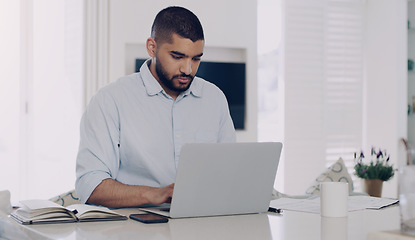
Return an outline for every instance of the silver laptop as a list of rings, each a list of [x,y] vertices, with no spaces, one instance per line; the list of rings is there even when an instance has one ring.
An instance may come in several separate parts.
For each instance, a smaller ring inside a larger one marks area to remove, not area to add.
[[[176,178],[172,201],[169,207],[144,208],[141,210],[173,218],[196,217],[240,214],[261,213],[268,210],[283,143],[275,142],[263,143],[195,143],[187,144],[182,147]]]

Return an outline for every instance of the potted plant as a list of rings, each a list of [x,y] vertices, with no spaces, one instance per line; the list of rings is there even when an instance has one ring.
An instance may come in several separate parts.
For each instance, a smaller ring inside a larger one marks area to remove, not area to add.
[[[386,150],[382,151],[380,148],[377,153],[374,147],[372,147],[371,152],[371,159],[369,163],[364,162],[365,157],[363,151],[361,151],[359,158],[355,152],[355,162],[356,164],[354,168],[355,170],[354,174],[359,178],[364,179],[365,185],[365,190],[370,196],[381,197],[383,182],[391,179],[394,175],[394,171],[393,167],[389,163],[390,156],[386,152]]]

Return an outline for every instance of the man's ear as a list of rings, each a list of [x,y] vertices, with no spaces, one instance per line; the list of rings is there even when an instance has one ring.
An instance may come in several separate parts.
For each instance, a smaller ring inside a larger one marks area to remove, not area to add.
[[[157,45],[154,39],[152,38],[148,38],[146,42],[146,46],[147,50],[148,53],[151,58],[154,58],[156,54],[156,49]]]

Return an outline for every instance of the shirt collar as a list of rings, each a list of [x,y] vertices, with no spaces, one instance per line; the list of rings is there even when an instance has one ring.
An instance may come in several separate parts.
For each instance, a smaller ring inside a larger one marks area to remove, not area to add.
[[[143,82],[146,89],[148,95],[153,96],[151,95],[155,95],[163,91],[162,87],[161,86],[151,73],[149,68],[148,65],[150,63],[151,59],[147,59],[140,68],[140,73],[142,76]]]
[[[140,68],[140,72],[142,76],[143,82],[146,89],[148,95],[153,96],[151,95],[156,95],[164,91],[160,84],[159,83],[154,77],[151,72],[148,65],[150,63],[151,59],[147,59]],[[186,96],[190,94],[196,97],[202,97],[202,86],[200,79],[197,77],[195,77],[192,82],[191,87],[180,95],[185,96]]]
[[[194,78],[189,89],[184,92],[183,95],[188,95],[190,94],[196,97],[202,97],[202,85],[200,79],[198,77],[194,77]]]

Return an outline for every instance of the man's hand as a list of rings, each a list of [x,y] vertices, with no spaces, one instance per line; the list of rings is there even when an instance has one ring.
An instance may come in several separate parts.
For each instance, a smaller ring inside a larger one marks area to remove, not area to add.
[[[173,193],[174,187],[174,183],[172,184],[162,188],[151,188],[146,192],[143,194],[148,201],[150,203],[158,205],[164,203],[170,203]]]
[[[123,184],[115,180],[111,179],[105,179],[97,186],[90,196],[87,202],[93,204],[116,208],[125,207],[133,207],[142,205],[147,204],[154,204],[158,205],[163,203],[170,202],[173,194],[174,187],[174,183],[167,186],[161,188],[145,186],[139,186],[129,185]]]

